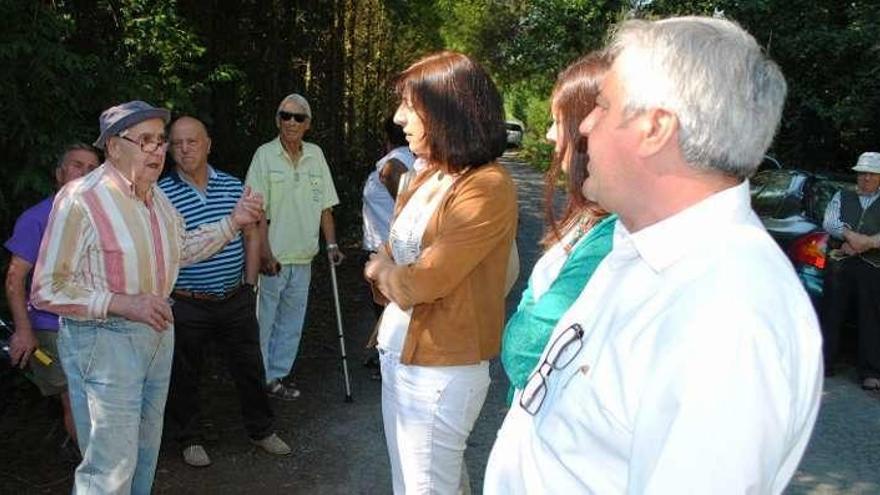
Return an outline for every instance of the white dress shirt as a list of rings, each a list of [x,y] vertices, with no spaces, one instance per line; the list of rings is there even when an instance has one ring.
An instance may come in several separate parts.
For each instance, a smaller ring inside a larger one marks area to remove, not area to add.
[[[780,493],[791,478],[806,447],[817,416],[822,386],[821,338],[814,310],[791,266],[750,208],[748,183],[722,191],[665,220],[632,234],[617,222],[613,247],[571,309],[562,317],[548,344],[575,322],[585,329],[581,347],[571,346],[575,358],[565,367],[548,374],[545,399],[534,417],[524,410],[516,396],[492,450],[484,482],[485,493],[511,495],[524,493],[671,494]]]
[[[393,159],[403,164],[408,171],[413,170],[413,164],[415,157],[407,146],[401,146],[392,150],[376,162],[374,171],[369,175],[364,187],[362,212],[363,222],[363,235],[362,246],[364,250],[377,251],[388,238],[391,220],[395,205],[395,200],[389,193],[385,185],[381,182],[380,173],[388,161]]]

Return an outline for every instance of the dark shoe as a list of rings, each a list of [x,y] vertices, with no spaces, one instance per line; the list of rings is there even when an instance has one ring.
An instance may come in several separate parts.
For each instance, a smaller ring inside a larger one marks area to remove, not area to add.
[[[291,385],[286,385],[277,379],[267,383],[266,391],[269,396],[282,400],[288,401],[292,401],[296,399],[301,395],[299,390]]]
[[[875,390],[880,390],[880,378],[874,377],[868,377],[863,380],[862,385],[862,389],[872,391]]]
[[[291,449],[288,444],[282,440],[274,432],[270,435],[260,440],[255,440],[251,439],[251,443],[261,448],[267,453],[280,456],[291,455]]]
[[[185,448],[182,453],[184,462],[188,465],[194,467],[205,467],[210,465],[211,461],[207,453],[202,445],[196,445],[191,445]]]
[[[363,367],[378,369],[380,364],[378,353],[374,353],[366,357],[363,361]]]

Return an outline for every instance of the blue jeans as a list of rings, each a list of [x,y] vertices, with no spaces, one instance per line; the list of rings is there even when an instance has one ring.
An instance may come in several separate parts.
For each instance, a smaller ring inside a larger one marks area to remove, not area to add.
[[[311,273],[311,264],[285,264],[275,276],[260,275],[258,319],[260,328],[260,341],[267,382],[282,378],[290,372],[298,352],[307,305]]]
[[[77,494],[149,494],[153,483],[162,433],[163,415],[170,378],[174,336],[172,327],[163,332],[157,332],[146,325],[115,317],[104,321],[78,321],[62,317],[58,341],[59,356],[68,379],[70,400],[83,461],[76,469],[73,492]]]

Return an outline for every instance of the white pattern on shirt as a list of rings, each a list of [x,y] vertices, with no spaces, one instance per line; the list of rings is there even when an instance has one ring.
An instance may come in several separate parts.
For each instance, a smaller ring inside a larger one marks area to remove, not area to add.
[[[428,223],[455,181],[455,177],[435,171],[435,176],[422,183],[392,223],[388,242],[396,265],[408,265],[416,262],[421,254],[422,250],[421,242]],[[384,311],[379,326],[377,344],[380,349],[397,353],[401,352],[412,314],[412,308],[404,310],[394,302],[389,302]]]

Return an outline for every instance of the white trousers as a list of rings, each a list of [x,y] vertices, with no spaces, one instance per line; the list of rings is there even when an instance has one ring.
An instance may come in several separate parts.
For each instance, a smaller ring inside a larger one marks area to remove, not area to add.
[[[380,351],[382,379],[382,407],[384,428],[392,472],[393,487],[395,495],[471,493],[463,457],[467,439],[484,403],[490,382],[488,360],[476,365],[454,366],[410,366],[401,364],[399,353]]]

